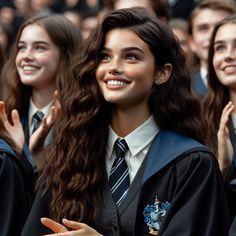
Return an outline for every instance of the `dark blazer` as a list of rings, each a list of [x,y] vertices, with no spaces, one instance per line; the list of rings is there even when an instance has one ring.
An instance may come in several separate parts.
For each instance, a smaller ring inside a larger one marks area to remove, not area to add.
[[[22,229],[26,219],[29,213],[33,200],[33,187],[31,184],[31,179],[33,179],[33,171],[32,167],[28,162],[24,154],[18,158],[15,152],[4,140],[0,139],[0,235],[3,236],[19,235]]]
[[[230,222],[229,218],[229,214],[220,171],[216,159],[205,146],[192,139],[170,131],[160,131],[154,140],[147,156],[145,169],[142,178],[142,184],[136,209],[132,209],[137,213],[134,222],[134,230],[132,235],[139,236],[161,235],[164,236],[211,236],[216,235],[225,236],[228,234]],[[50,198],[50,194],[42,196],[42,188],[38,193],[35,201],[21,236],[26,236],[30,235],[39,236],[50,232],[40,222],[40,217],[46,216],[50,217],[49,206]],[[117,227],[114,227],[113,222],[110,222],[109,228],[100,233],[106,236],[117,235]],[[110,232],[108,235],[103,232]]]
[[[207,88],[204,83],[202,77],[200,73],[200,71],[198,71],[198,73],[197,71],[191,80],[191,88],[193,93],[198,96],[200,100],[201,99],[205,96],[207,92]]]

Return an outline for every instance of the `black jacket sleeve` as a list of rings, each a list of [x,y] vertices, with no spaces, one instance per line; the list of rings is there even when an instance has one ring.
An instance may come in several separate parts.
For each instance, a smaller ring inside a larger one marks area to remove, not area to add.
[[[0,155],[0,235],[3,236],[15,235],[19,235],[23,227],[25,221],[30,210],[31,203],[30,201],[28,189],[26,183],[26,174],[23,167],[18,159],[14,156],[5,152],[1,152]]]

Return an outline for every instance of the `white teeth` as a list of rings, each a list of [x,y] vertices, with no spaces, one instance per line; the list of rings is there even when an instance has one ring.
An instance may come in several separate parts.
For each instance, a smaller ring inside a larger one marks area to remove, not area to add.
[[[36,70],[36,68],[31,66],[24,66],[23,69],[26,70],[31,71]]]
[[[111,80],[107,81],[108,86],[109,85],[112,85],[115,86],[113,85],[118,86],[123,86],[127,85],[127,83],[123,81],[114,80]]]

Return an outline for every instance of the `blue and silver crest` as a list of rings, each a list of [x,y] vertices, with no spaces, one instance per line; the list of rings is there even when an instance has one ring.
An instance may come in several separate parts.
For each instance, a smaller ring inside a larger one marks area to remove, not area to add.
[[[156,195],[155,200],[153,205],[149,205],[149,204],[145,207],[143,213],[144,217],[144,221],[147,225],[149,229],[149,234],[154,235],[158,235],[158,233],[162,224],[164,217],[166,214],[168,207],[169,209],[170,203],[168,202],[160,202],[160,201]]]

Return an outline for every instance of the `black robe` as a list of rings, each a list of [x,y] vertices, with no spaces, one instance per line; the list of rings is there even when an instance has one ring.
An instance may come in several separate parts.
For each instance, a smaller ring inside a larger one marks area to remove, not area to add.
[[[230,223],[228,207],[224,191],[223,182],[217,161],[207,148],[194,140],[177,134],[173,132],[164,131],[160,131],[153,143],[146,158],[146,165],[138,203],[133,212],[137,212],[132,221],[133,227],[133,231],[132,235],[137,236],[159,235],[166,236],[224,236],[228,235]],[[45,216],[50,217],[49,205],[50,199],[50,195],[43,195],[41,189],[38,193],[30,214],[21,236],[27,236],[31,235],[38,236],[51,232],[40,223],[40,218]],[[108,235],[104,234],[105,236],[118,235],[116,232],[117,227],[113,227],[113,222],[110,222],[110,229],[104,229],[104,232],[112,232]],[[102,234],[101,227],[98,220],[98,224],[95,228]],[[122,232],[122,228],[118,231]]]
[[[33,190],[33,185],[34,171],[32,167],[28,161],[24,152],[21,157],[17,157],[16,153],[13,150],[4,140],[0,139],[0,236],[18,236],[21,232],[30,210],[33,200],[34,195]]]

